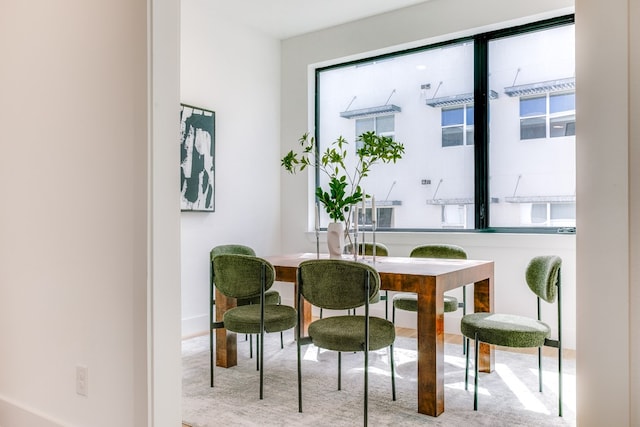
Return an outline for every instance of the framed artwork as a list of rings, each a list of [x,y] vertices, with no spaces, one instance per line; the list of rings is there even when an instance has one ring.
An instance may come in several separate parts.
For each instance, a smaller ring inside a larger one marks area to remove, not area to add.
[[[213,212],[215,205],[215,160],[215,112],[181,103],[180,116],[180,171],[181,211],[202,211]]]

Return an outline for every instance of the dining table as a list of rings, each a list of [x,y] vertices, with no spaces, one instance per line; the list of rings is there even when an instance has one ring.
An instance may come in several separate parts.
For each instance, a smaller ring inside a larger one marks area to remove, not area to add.
[[[473,312],[491,312],[494,301],[494,261],[478,260],[402,257],[384,257],[360,256],[357,261],[371,263],[380,274],[380,289],[397,292],[410,292],[418,295],[417,328],[417,394],[418,412],[436,417],[445,411],[444,386],[444,293],[462,286],[473,284]],[[288,254],[263,257],[274,266],[276,274],[275,281],[296,284],[297,270],[300,263],[308,259],[329,258],[329,254],[305,253]],[[237,365],[237,350],[236,335],[223,329],[216,329],[216,366],[230,367]],[[492,346],[481,342],[479,349],[479,358],[478,367],[481,372],[490,372],[494,370],[494,358]],[[235,306],[235,300],[224,295],[216,290],[216,321],[222,321],[225,311]],[[310,304],[305,301],[299,309],[303,320],[301,334],[306,334],[307,328],[312,320]],[[343,259],[354,260],[353,255],[344,255]]]

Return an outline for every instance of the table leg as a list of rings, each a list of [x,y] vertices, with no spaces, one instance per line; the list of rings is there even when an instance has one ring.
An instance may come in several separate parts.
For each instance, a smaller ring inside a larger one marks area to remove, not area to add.
[[[226,328],[216,329],[216,366],[225,367],[237,366],[237,341],[236,334],[232,332],[227,332]],[[230,309],[236,306],[236,300],[233,298],[228,298],[216,289],[215,294],[216,306],[215,313],[216,321],[222,321],[225,312]]]
[[[438,284],[436,279],[428,278],[426,283],[419,287],[424,291],[418,293],[417,335],[418,355],[418,412],[432,416],[439,416],[444,410],[444,308],[442,287]]]
[[[297,288],[297,282],[294,286],[295,303],[296,309],[300,311],[302,319],[302,330],[300,336],[304,337],[308,336],[308,327],[312,320],[312,305],[308,301],[303,298],[302,306],[298,307]]]
[[[491,312],[494,303],[493,282],[493,274],[489,278],[474,283],[474,312]],[[484,343],[480,343],[478,369],[482,372],[492,372],[494,369],[494,353],[491,345]]]

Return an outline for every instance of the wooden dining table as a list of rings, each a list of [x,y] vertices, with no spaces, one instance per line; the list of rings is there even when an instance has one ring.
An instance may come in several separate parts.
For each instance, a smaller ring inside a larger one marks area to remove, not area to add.
[[[371,263],[380,274],[382,290],[417,293],[418,297],[417,328],[418,369],[417,388],[418,412],[437,417],[444,412],[444,292],[473,283],[474,312],[491,312],[493,304],[494,261],[403,257],[375,257],[367,256],[359,261]],[[273,264],[275,268],[277,281],[296,283],[297,266],[307,259],[328,258],[328,255],[308,253],[268,256],[264,258]],[[216,335],[216,366],[228,367],[237,365],[236,335],[217,328]],[[492,347],[481,342],[479,356],[479,371],[490,372],[494,370],[494,360]],[[216,290],[216,320],[221,321],[226,310],[235,306],[235,300],[226,297]],[[300,309],[304,323],[302,332],[306,334],[307,327],[311,320],[311,307],[306,301]],[[344,259],[353,260],[353,256],[344,255]]]

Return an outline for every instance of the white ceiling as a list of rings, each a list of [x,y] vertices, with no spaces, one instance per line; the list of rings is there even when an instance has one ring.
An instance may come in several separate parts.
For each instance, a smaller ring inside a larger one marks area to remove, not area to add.
[[[222,14],[235,21],[240,22],[280,39],[286,38],[387,12],[416,4],[425,2],[430,0],[213,0],[210,5],[213,12]]]

